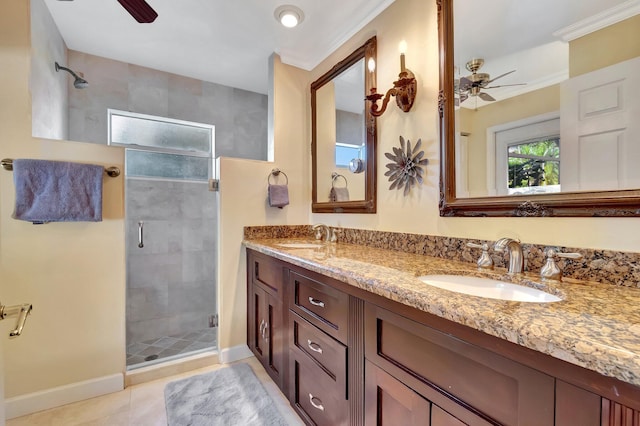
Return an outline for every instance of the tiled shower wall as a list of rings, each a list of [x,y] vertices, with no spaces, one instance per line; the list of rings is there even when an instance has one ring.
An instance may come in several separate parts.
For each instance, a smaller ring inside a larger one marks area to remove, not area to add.
[[[68,50],[69,68],[81,72],[90,84],[89,88],[81,90],[69,88],[69,140],[107,144],[107,112],[108,108],[175,119],[215,125],[215,155],[263,160],[267,160],[267,95],[186,77],[75,51]]]
[[[186,182],[129,178],[126,182],[127,201],[126,206],[127,228],[127,345],[165,336],[171,336],[209,328],[209,316],[216,313],[216,262],[217,193],[208,191],[208,182]],[[144,248],[138,248],[138,224],[140,220],[144,221]]]

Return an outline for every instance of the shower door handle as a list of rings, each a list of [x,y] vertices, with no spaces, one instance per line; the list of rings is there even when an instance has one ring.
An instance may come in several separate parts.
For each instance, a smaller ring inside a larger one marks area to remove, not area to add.
[[[138,246],[139,248],[143,248],[144,247],[143,236],[143,231],[144,223],[143,221],[139,221],[138,224]]]

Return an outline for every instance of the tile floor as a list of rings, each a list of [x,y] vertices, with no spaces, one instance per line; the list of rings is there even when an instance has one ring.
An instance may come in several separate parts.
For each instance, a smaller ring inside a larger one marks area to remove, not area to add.
[[[6,426],[142,426],[167,426],[164,398],[164,388],[167,383],[190,376],[212,371],[225,366],[219,364],[189,372],[129,387],[122,391],[86,400],[13,419],[7,421]],[[255,357],[237,362],[248,362],[273,399],[276,406],[290,425],[295,426],[304,425],[290,406],[288,401],[269,377]]]
[[[217,328],[206,328],[206,329],[169,336],[163,336],[142,342],[137,342],[127,345],[127,367],[148,365],[147,362],[160,360],[164,358],[172,357],[205,349],[217,347]]]

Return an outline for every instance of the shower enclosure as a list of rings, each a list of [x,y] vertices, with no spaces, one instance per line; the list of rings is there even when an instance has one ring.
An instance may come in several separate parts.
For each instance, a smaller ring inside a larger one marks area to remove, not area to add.
[[[213,176],[214,126],[110,110],[109,115],[109,143],[127,146],[125,153],[125,181],[127,300],[126,305],[127,369],[133,369],[199,352],[215,350],[217,346],[217,306],[216,263],[218,194],[209,190],[209,179]]]

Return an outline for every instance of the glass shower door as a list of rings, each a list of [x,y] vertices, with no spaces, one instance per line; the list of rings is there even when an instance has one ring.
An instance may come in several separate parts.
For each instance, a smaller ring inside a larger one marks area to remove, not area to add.
[[[127,338],[127,369],[132,369],[217,348],[217,301],[216,268],[218,192],[209,191],[209,179],[213,174],[213,128],[209,142],[205,144],[206,132],[196,123],[177,122],[154,117],[152,121],[148,117],[132,116],[129,122],[118,115],[113,133],[118,144],[126,144],[123,140],[134,140],[136,148],[125,149],[125,177],[127,292],[126,334]],[[195,137],[188,132],[191,124],[197,125]]]

